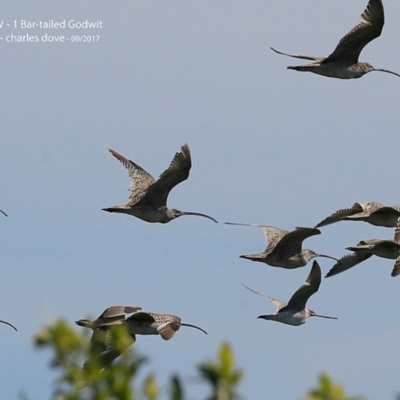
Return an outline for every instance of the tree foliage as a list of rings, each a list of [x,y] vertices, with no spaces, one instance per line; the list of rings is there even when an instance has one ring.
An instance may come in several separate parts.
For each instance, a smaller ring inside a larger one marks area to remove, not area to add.
[[[348,397],[343,386],[339,384],[334,383],[333,380],[326,374],[324,373],[319,376],[319,385],[315,388],[311,389],[303,399],[304,400],[364,400],[364,397]]]
[[[203,380],[209,383],[212,391],[211,395],[206,400],[239,400],[240,398],[237,392],[237,387],[243,376],[243,372],[240,370],[235,368],[234,356],[229,344],[223,343],[219,350],[218,359],[216,362],[212,361],[207,361],[199,365],[198,369]]]
[[[185,400],[189,400],[182,380],[178,375],[173,374],[166,385],[160,387],[155,376],[151,373],[138,383],[138,373],[146,362],[146,358],[138,354],[134,345],[129,347],[132,340],[123,326],[113,327],[111,341],[113,348],[120,348],[122,355],[118,357],[106,369],[103,362],[96,362],[93,352],[93,344],[90,340],[88,332],[78,333],[70,324],[63,320],[59,320],[41,330],[34,338],[35,348],[51,350],[50,367],[59,373],[54,383],[52,400]],[[211,393],[203,400],[243,400],[238,392],[238,388],[244,376],[244,372],[235,365],[234,353],[228,343],[221,343],[216,360],[207,360],[198,364],[196,368],[196,372],[202,382],[206,383]],[[302,400],[366,400],[359,396],[351,397],[347,395],[343,386],[333,381],[327,374],[323,373],[319,377],[317,386],[309,390]],[[400,396],[395,397],[400,400]]]
[[[85,333],[81,334],[76,332],[66,321],[59,320],[41,330],[34,338],[35,348],[51,350],[50,367],[60,373],[54,383],[53,400],[159,400],[163,399],[174,400],[186,400],[184,388],[179,375],[172,375],[168,383],[166,393],[161,391],[154,375],[149,373],[141,382],[137,383],[137,375],[146,360],[143,356],[138,355],[133,346],[129,347],[131,338],[123,326],[112,327],[112,333],[111,337],[112,347],[121,349],[122,354],[106,368],[99,358],[94,357],[93,350],[93,344]],[[242,372],[235,367],[233,353],[228,343],[223,343],[220,348],[217,360],[201,363],[197,368],[201,378],[211,387],[212,395],[206,400],[239,400],[237,388],[243,376]]]

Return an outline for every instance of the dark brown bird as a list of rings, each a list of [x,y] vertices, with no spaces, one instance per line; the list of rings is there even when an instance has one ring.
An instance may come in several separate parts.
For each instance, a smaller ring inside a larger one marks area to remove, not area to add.
[[[176,316],[162,313],[144,312],[139,311],[142,307],[126,306],[111,306],[104,311],[96,320],[83,319],[76,321],[77,325],[89,328],[94,330],[91,341],[91,357],[85,364],[95,361],[101,366],[105,368],[124,351],[137,340],[135,334],[144,335],[160,335],[164,340],[168,340],[172,338],[181,326],[185,326],[195,328],[207,334],[202,328],[186,323],[182,323],[180,318]],[[112,341],[112,326],[121,325],[125,326],[131,340],[125,343],[126,348],[114,348]],[[133,314],[127,318],[126,314]]]
[[[305,266],[310,260],[316,257],[323,257],[333,259],[337,261],[337,259],[329,256],[317,253],[309,249],[302,249],[302,243],[307,238],[321,233],[320,229],[303,227],[298,227],[294,230],[290,232],[279,228],[263,225],[232,223],[226,222],[226,224],[233,225],[240,225],[257,227],[263,230],[268,244],[266,249],[263,253],[259,253],[247,255],[241,255],[240,258],[249,259],[249,260],[263,262],[271,266],[279,267],[287,269],[293,269]]]
[[[394,240],[383,240],[377,239],[363,240],[358,243],[357,246],[345,248],[353,252],[354,253],[346,255],[339,260],[325,276],[328,277],[341,273],[366,260],[375,255],[382,258],[392,259],[396,260],[391,276],[394,277],[400,274],[400,217],[395,230]]]
[[[357,25],[339,41],[339,43],[333,52],[327,57],[299,55],[293,55],[281,52],[271,47],[273,51],[279,54],[296,58],[315,61],[313,63],[300,66],[289,66],[286,68],[298,71],[307,71],[328,77],[344,79],[360,78],[367,73],[373,71],[377,71],[386,72],[400,77],[398,73],[384,69],[375,68],[368,63],[358,61],[361,52],[368,43],[380,36],[384,25],[384,10],[382,0],[369,0],[368,4],[361,16],[363,21]]]
[[[396,227],[398,218],[400,217],[400,205],[392,206],[386,206],[377,202],[355,202],[352,207],[338,210],[323,220],[314,227],[317,228],[344,220],[347,221],[363,221],[376,226],[389,227]]]
[[[170,165],[160,176],[157,181],[141,167],[118,152],[110,148],[109,151],[115,157],[127,168],[132,181],[130,189],[131,193],[127,204],[102,209],[105,211],[128,214],[148,222],[153,222],[166,223],[183,215],[195,215],[207,218],[217,223],[215,219],[207,215],[194,212],[186,212],[175,209],[171,209],[167,207],[167,199],[170,192],[175,186],[188,178],[191,167],[191,154],[188,144],[184,144],[181,148],[181,152],[176,153]]]

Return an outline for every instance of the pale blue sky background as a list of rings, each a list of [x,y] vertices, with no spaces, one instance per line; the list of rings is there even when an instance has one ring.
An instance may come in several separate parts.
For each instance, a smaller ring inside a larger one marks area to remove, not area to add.
[[[247,372],[240,391],[246,399],[297,399],[316,383],[318,373],[326,370],[353,395],[364,394],[370,399],[391,399],[400,390],[398,365],[400,328],[398,310],[400,278],[390,278],[393,261],[373,258],[345,273],[325,280],[308,305],[317,312],[340,317],[337,321],[314,318],[300,328],[255,319],[258,315],[273,312],[273,306],[242,287],[242,283],[285,301],[304,282],[312,263],[293,272],[241,259],[237,256],[264,250],[264,233],[254,228],[226,226],[223,221],[267,224],[290,230],[297,226],[312,226],[337,209],[351,205],[356,201],[379,201],[389,205],[400,204],[398,172],[400,79],[389,74],[371,73],[358,80],[343,81],[287,70],[285,66],[303,63],[271,52],[269,46],[294,54],[329,55],[341,37],[358,23],[367,0],[304,1],[91,1],[79,2],[43,0],[39,2],[15,1],[3,5],[1,19],[9,23],[15,20],[102,20],[104,28],[89,34],[101,34],[98,44],[9,44],[1,41],[1,183],[0,206],[10,217],[1,217],[1,318],[16,324],[18,333],[2,325],[1,398],[14,399],[23,389],[31,400],[49,399],[55,374],[49,371],[49,353],[32,350],[32,337],[40,328],[60,317],[70,321],[99,314],[111,304],[141,305],[145,310],[175,314],[208,330],[209,336],[183,327],[170,343],[155,337],[139,337],[136,348],[151,359],[145,371],[155,371],[163,384],[174,371],[186,378],[191,397],[203,397],[204,386],[194,380],[196,363],[215,357],[218,346],[225,339],[233,345],[238,365]],[[112,146],[158,177],[185,141],[191,146],[193,165],[190,178],[173,190],[168,201],[171,207],[210,214],[221,222],[217,225],[198,217],[184,217],[167,224],[148,224],[132,217],[105,213],[101,208],[127,202],[129,181],[125,168],[106,151]],[[361,239],[393,237],[393,230],[360,223],[344,222],[322,228],[322,235],[308,239],[304,246],[339,258]],[[385,0],[386,22],[382,36],[366,47],[360,59],[378,67],[400,71],[400,2]],[[324,274],[332,267],[332,260],[319,259]],[[12,29],[2,28],[0,35],[5,37]],[[34,30],[30,33],[42,36],[46,31]],[[73,35],[71,29],[57,34]]]

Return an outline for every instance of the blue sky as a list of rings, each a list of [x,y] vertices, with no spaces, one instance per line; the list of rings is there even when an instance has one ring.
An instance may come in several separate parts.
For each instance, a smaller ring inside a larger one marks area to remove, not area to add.
[[[337,321],[314,318],[297,328],[255,318],[274,310],[272,305],[243,288],[242,283],[286,302],[308,275],[311,265],[291,271],[239,259],[239,255],[262,251],[266,247],[262,231],[254,228],[223,225],[224,221],[265,224],[290,230],[297,226],[313,226],[338,208],[350,206],[356,201],[379,201],[389,205],[400,204],[398,184],[400,78],[375,71],[358,80],[343,81],[285,69],[303,63],[271,52],[269,46],[294,54],[329,55],[341,37],[358,23],[367,1],[237,1],[101,2],[88,0],[82,3],[43,0],[39,4],[21,0],[4,5],[1,18],[5,21],[103,20],[103,29],[89,32],[101,35],[98,43],[7,43],[2,39],[1,120],[1,207],[10,217],[1,217],[2,267],[0,317],[17,325],[18,333],[2,325],[2,396],[13,399],[23,389],[32,400],[41,400],[50,396],[54,374],[48,369],[49,353],[33,350],[32,337],[40,328],[60,317],[70,320],[99,315],[109,304],[138,305],[147,310],[174,314],[209,331],[209,335],[183,328],[170,343],[155,337],[140,337],[135,347],[150,358],[148,369],[156,372],[162,383],[175,371],[187,378],[191,397],[202,397],[205,387],[193,380],[196,363],[215,357],[218,346],[225,339],[233,345],[238,365],[246,370],[241,392],[245,398],[296,399],[314,385],[319,373],[326,370],[353,395],[364,394],[370,399],[391,399],[398,390],[399,329],[397,307],[400,279],[389,276],[394,262],[374,257],[345,273],[322,281],[321,288],[307,303],[315,312],[340,317]],[[101,208],[126,203],[130,181],[125,168],[106,151],[111,146],[139,164],[155,177],[161,173],[184,142],[190,143],[193,165],[189,179],[170,192],[169,207],[209,214],[221,222],[217,225],[204,218],[182,217],[165,225],[149,224],[129,216],[104,213]],[[347,254],[345,248],[367,238],[392,239],[394,230],[353,222],[343,222],[322,228],[322,234],[306,240],[305,247],[337,257]],[[382,35],[366,47],[359,58],[375,66],[400,72],[400,4],[393,0],[385,0],[386,22]],[[319,259],[324,274],[332,267],[333,260]],[[0,32],[4,36],[17,30],[5,27]],[[33,35],[57,32],[35,29]],[[59,34],[74,35],[68,28]]]

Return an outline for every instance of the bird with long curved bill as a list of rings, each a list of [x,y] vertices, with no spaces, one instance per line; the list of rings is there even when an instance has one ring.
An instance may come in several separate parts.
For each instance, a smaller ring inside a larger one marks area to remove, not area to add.
[[[305,239],[312,236],[321,234],[320,230],[315,228],[301,227],[297,227],[294,231],[289,231],[274,227],[264,225],[248,224],[225,222],[225,224],[232,225],[252,226],[263,229],[267,243],[267,247],[265,251],[261,253],[242,255],[239,257],[253,261],[263,262],[271,266],[289,269],[293,269],[305,266],[310,260],[316,257],[330,258],[338,261],[336,258],[326,255],[318,253],[310,249],[302,249],[302,244]]]
[[[96,320],[82,319],[74,322],[78,325],[89,328],[93,330],[93,334],[91,340],[90,358],[86,361],[85,366],[94,363],[105,369],[132,344],[136,341],[136,335],[160,335],[163,340],[170,340],[182,326],[195,328],[206,334],[208,333],[201,328],[191,324],[181,322],[180,317],[163,313],[145,312],[141,311],[141,307],[133,306],[111,306],[104,311]],[[123,341],[122,345],[117,345],[114,339],[114,326],[121,326],[125,328],[127,333],[127,340]],[[127,314],[133,314],[127,318]]]
[[[337,317],[332,317],[319,314],[310,309],[306,308],[306,304],[309,298],[318,291],[321,281],[321,269],[317,261],[314,261],[310,272],[304,284],[293,294],[288,303],[286,303],[266,295],[264,295],[244,285],[247,289],[263,297],[272,303],[275,307],[277,312],[275,314],[261,315],[257,317],[260,319],[271,320],[294,326],[303,325],[309,317],[318,317],[332,319],[337,319]]]
[[[359,78],[368,73],[374,71],[379,71],[389,73],[394,75],[400,77],[398,73],[388,70],[374,67],[370,64],[365,62],[359,62],[359,56],[364,47],[373,40],[381,35],[385,20],[382,0],[370,0],[361,16],[362,21],[357,25],[340,40],[336,48],[328,57],[301,55],[294,55],[281,52],[271,47],[271,49],[278,54],[300,59],[310,60],[314,62],[309,64],[298,66],[288,66],[287,68],[293,70],[306,72],[310,72],[328,77],[343,79],[350,79]]]
[[[115,157],[127,168],[129,175],[132,180],[130,190],[130,195],[128,203],[124,205],[115,206],[102,209],[103,211],[128,214],[134,216],[147,222],[153,222],[166,223],[181,216],[190,215],[205,217],[217,223],[215,219],[205,214],[194,212],[183,211],[167,207],[167,199],[170,192],[174,187],[188,178],[191,167],[191,153],[187,143],[181,147],[181,151],[176,153],[168,168],[163,172],[157,180],[137,164],[127,158],[120,153],[110,148],[109,151]]]

